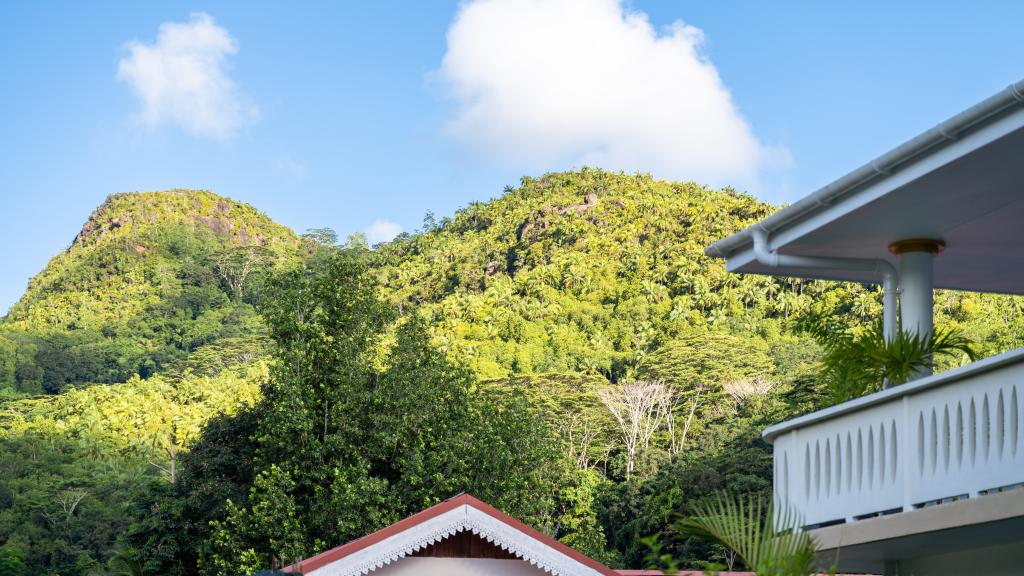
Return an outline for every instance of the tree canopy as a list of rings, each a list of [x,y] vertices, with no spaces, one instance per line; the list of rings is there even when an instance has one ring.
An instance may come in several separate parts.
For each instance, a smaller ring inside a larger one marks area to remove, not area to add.
[[[0,324],[0,574],[220,574],[271,568],[363,534],[465,490],[612,566],[642,567],[651,534],[682,567],[704,568],[730,560],[728,549],[676,531],[676,518],[695,512],[698,500],[722,490],[763,497],[770,492],[771,453],[759,436],[763,427],[830,402],[819,368],[826,351],[806,329],[808,318],[829,318],[854,338],[869,332],[881,310],[876,287],[728,274],[722,262],[703,255],[704,246],[763,217],[775,209],[745,193],[590,169],[525,178],[492,201],[473,203],[447,218],[428,215],[421,230],[373,247],[355,236],[338,248],[338,235],[324,228],[299,236],[249,206],[198,190],[113,195],[97,209],[67,250],[54,257]],[[1023,301],[1016,297],[938,291],[935,324],[967,336],[981,357],[1021,345]],[[657,384],[659,418],[630,451],[607,401],[629,383]],[[939,359],[939,370],[963,360],[952,356]]]

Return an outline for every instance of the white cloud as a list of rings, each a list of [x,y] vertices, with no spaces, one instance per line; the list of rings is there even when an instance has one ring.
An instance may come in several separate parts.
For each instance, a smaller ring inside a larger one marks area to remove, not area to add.
[[[403,231],[402,226],[396,223],[383,219],[376,219],[365,231],[367,239],[371,245],[383,242],[387,242],[393,239]]]
[[[167,123],[177,124],[194,136],[223,141],[229,139],[242,127],[256,118],[257,108],[241,93],[226,71],[226,59],[238,51],[237,41],[222,27],[218,26],[207,13],[192,13],[189,23],[166,22],[160,25],[156,40],[150,44],[134,41],[126,44],[127,54],[118,64],[117,79],[128,83],[141,100],[142,108],[139,118],[144,125],[155,126]]]
[[[583,164],[612,169],[649,171],[660,177],[698,180],[715,185],[755,186],[764,173],[787,163],[787,152],[763,146],[739,112],[713,64],[702,51],[703,31],[678,21],[660,34],[653,28],[644,13],[629,10],[618,0],[473,0],[462,5],[447,34],[447,49],[438,76],[457,106],[450,127],[453,134],[468,145],[517,168],[540,170]]]

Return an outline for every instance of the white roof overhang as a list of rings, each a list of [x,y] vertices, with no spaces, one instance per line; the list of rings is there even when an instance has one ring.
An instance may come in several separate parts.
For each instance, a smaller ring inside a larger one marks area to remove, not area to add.
[[[305,576],[364,576],[454,534],[464,531],[470,531],[546,572],[555,576],[603,576],[599,571],[528,535],[496,518],[469,505],[463,505],[389,537],[384,540],[310,572]]]
[[[376,532],[283,568],[282,572],[315,576],[365,576],[456,534],[468,531],[533,566],[553,576],[618,576],[616,572],[554,539],[508,516],[467,494],[461,494]],[[511,560],[493,560],[497,562],[507,562]]]
[[[769,250],[791,255],[897,260],[888,250],[890,243],[915,237],[943,240],[947,248],[934,261],[934,286],[973,291],[1024,294],[1024,80],[921,135],[755,225],[706,248],[707,255],[726,258],[729,271],[874,283],[881,278],[873,272],[778,267],[773,269],[758,263],[754,256],[750,231],[759,227],[769,234]]]

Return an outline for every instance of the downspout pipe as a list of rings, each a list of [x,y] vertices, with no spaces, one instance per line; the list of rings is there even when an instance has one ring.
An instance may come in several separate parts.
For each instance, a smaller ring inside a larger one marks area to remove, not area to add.
[[[882,277],[883,295],[883,336],[886,341],[892,341],[897,331],[897,317],[896,313],[899,287],[899,276],[897,270],[890,262],[880,259],[845,258],[831,257],[816,257],[785,255],[769,250],[768,233],[763,227],[754,227],[750,231],[753,242],[753,251],[755,258],[760,264],[773,268],[783,267],[859,271],[871,271],[879,273]]]

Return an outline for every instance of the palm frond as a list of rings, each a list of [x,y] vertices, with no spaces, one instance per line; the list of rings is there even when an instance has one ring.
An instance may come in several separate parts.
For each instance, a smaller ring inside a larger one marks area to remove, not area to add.
[[[762,499],[754,497],[743,499],[722,494],[698,505],[696,513],[679,521],[677,527],[682,534],[712,540],[732,549],[746,565],[760,576],[805,576],[813,573],[815,548],[813,539],[800,529],[801,521],[792,509],[776,511],[773,505],[765,505]]]
[[[978,359],[973,344],[970,340],[955,330],[938,328],[926,336],[900,329],[888,340],[884,337],[881,324],[877,323],[872,329],[858,333],[847,326],[835,325],[824,317],[814,317],[802,326],[824,349],[821,376],[828,384],[833,403],[840,403],[882,389],[886,381],[891,386],[907,383],[924,369],[931,366],[937,356],[964,357],[971,361]]]

